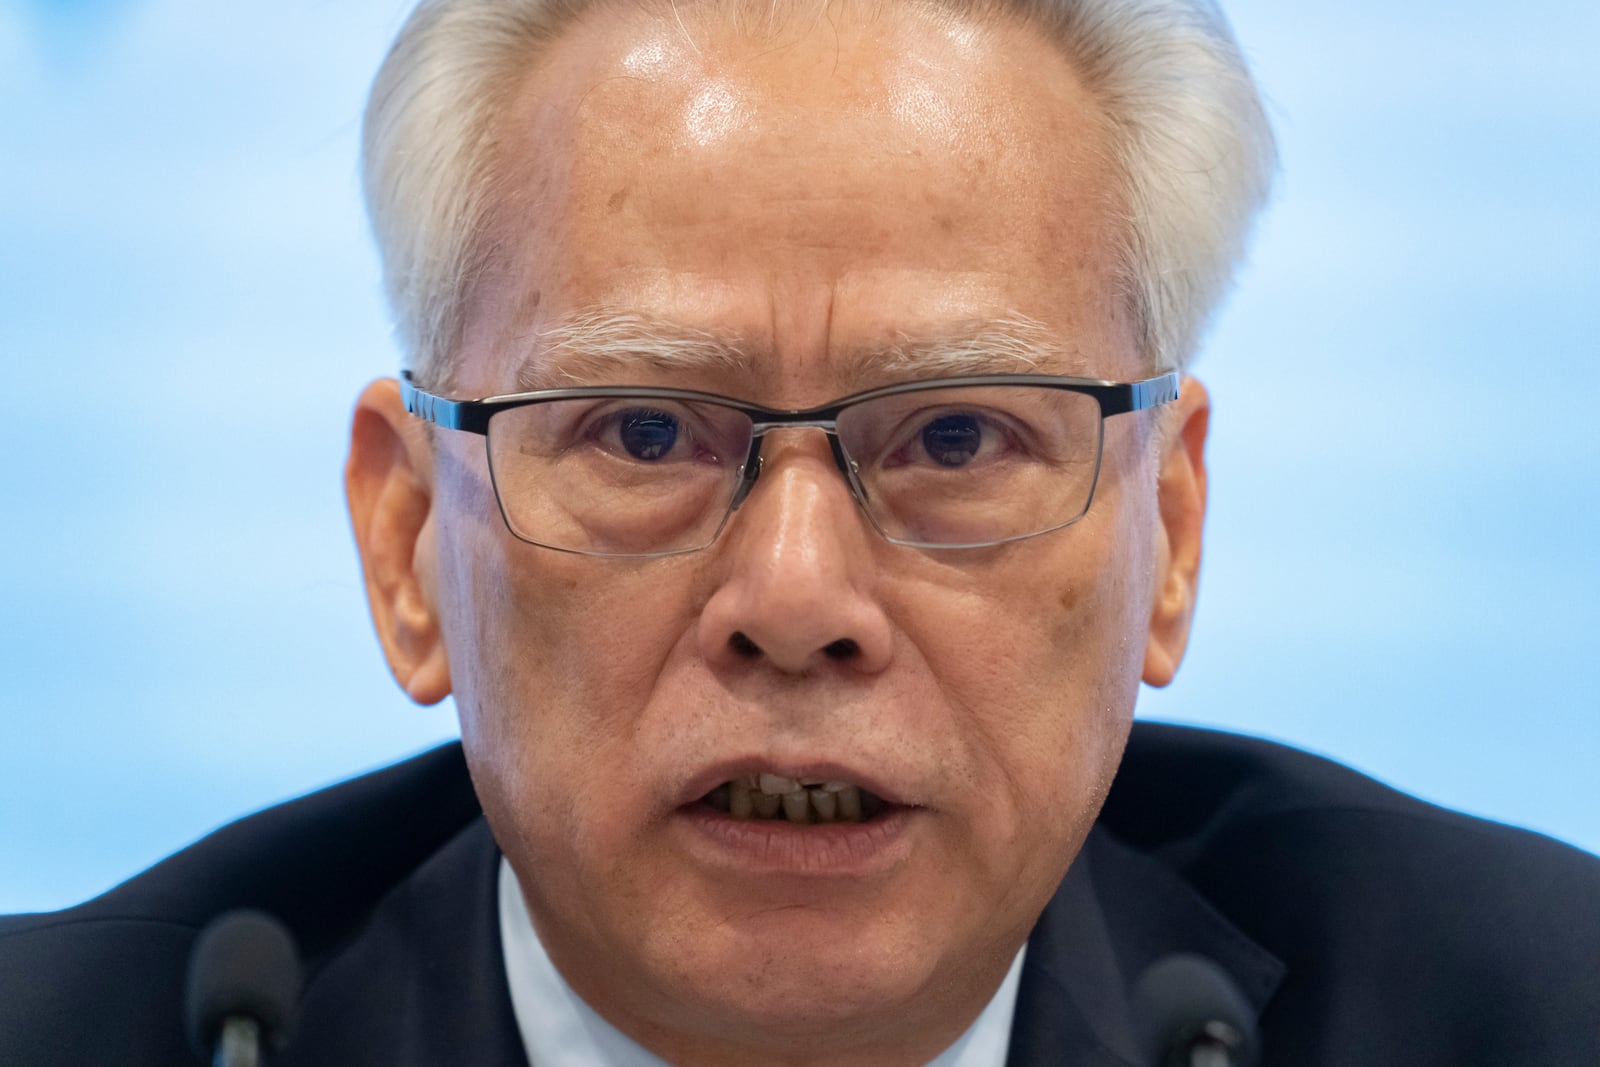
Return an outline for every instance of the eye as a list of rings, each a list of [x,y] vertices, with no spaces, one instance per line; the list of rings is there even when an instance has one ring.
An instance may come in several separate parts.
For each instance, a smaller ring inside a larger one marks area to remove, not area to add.
[[[847,452],[864,465],[884,469],[920,469],[930,473],[963,471],[1014,458],[1016,453],[1027,451],[1028,428],[1012,414],[994,405],[973,405],[959,402],[951,404],[923,405],[915,410],[894,410],[904,404],[863,405],[842,427]]]
[[[670,455],[679,438],[680,422],[678,418],[664,411],[649,409],[631,409],[614,415],[615,434],[622,449],[635,459],[647,461],[658,460]]]
[[[748,451],[750,421],[735,411],[704,403],[648,400],[643,398],[619,398],[597,402],[573,401],[573,417],[563,420],[559,436],[564,440],[562,450],[573,455],[588,449],[632,465],[649,466],[693,462],[721,465],[730,460],[737,463]]]
[[[961,467],[972,461],[981,450],[985,433],[983,424],[977,416],[965,413],[940,415],[927,423],[920,432],[920,442],[924,451],[935,463],[945,467]]]

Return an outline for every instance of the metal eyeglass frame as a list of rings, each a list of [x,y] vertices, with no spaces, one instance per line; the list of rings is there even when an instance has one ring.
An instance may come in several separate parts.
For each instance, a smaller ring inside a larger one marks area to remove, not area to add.
[[[815,428],[827,434],[830,450],[857,503],[876,532],[892,543],[916,548],[941,550],[982,548],[1023,540],[1070,526],[1088,512],[1097,486],[1103,454],[1104,420],[1110,416],[1154,408],[1179,399],[1180,375],[1175,371],[1131,383],[1074,377],[1022,374],[999,374],[914,380],[861,391],[817,407],[795,410],[772,409],[713,393],[649,386],[592,386],[549,389],[462,400],[441,397],[416,385],[411,372],[402,370],[399,385],[406,412],[442,428],[483,435],[487,449],[490,419],[500,412],[532,404],[569,399],[631,398],[709,403],[740,412],[752,420],[750,451],[736,475],[739,483],[720,522],[704,544],[649,553],[603,553],[548,544],[521,536],[510,520],[490,463],[490,478],[505,527],[521,541],[553,550],[600,557],[651,558],[698,552],[716,541],[728,520],[752,490],[761,472],[761,449],[764,435],[774,429]],[[857,465],[844,451],[837,429],[838,415],[851,406],[885,396],[952,388],[1024,386],[1058,389],[1090,396],[1099,404],[1101,418],[1094,471],[1082,511],[1056,526],[995,540],[971,543],[923,542],[894,537],[881,528],[867,503],[867,493],[859,478]]]

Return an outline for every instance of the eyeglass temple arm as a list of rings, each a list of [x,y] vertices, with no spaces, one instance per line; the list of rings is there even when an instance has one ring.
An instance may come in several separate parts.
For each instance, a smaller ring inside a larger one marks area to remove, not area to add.
[[[446,428],[481,434],[487,434],[489,416],[496,408],[472,401],[457,401],[435,395],[415,385],[411,371],[401,371],[399,382],[403,405],[408,413],[423,420]]]
[[[1176,370],[1156,377],[1123,385],[1115,389],[1097,393],[1104,417],[1128,412],[1144,410],[1177,400],[1180,392],[1180,375]]]

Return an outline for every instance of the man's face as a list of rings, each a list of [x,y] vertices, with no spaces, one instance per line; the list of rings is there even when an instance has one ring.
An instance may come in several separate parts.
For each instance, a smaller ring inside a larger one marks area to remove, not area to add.
[[[994,549],[937,552],[894,546],[873,533],[815,429],[772,433],[759,482],[712,547],[692,555],[646,560],[571,556],[516,541],[496,510],[480,437],[436,432],[416,566],[426,611],[435,611],[468,760],[492,828],[519,876],[541,937],[571,985],[612,1021],[657,1050],[707,1063],[740,1044],[776,1059],[827,1046],[831,1060],[926,1061],[960,1032],[990,995],[1091,826],[1121,754],[1169,557],[1157,491],[1156,421],[1147,413],[1109,420],[1100,483],[1090,513],[1069,529]],[[1146,376],[1114,281],[1117,199],[1104,123],[1066,64],[1033,30],[893,9],[868,19],[845,12],[753,37],[723,26],[606,14],[569,31],[529,76],[496,129],[501,155],[493,222],[499,269],[477,290],[449,390],[460,397],[512,392],[527,380],[696,387],[782,409],[815,405],[865,386],[927,375],[914,365],[883,370],[883,352],[973,333],[984,322],[1029,318],[1054,342],[1036,371],[1128,380]],[[593,313],[633,315],[736,345],[748,358],[666,373],[652,359],[572,365],[538,338]],[[824,826],[734,820],[703,798],[730,779],[759,772],[849,782],[885,800],[874,819]]]

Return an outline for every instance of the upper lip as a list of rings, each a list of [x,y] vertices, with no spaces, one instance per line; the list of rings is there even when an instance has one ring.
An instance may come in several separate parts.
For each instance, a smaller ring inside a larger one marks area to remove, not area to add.
[[[858,769],[838,762],[778,760],[758,757],[749,757],[718,762],[699,771],[686,782],[674,806],[679,807],[696,802],[717,787],[737,777],[764,773],[799,779],[816,779],[845,782],[872,793],[887,803],[904,806],[916,806],[915,802],[906,798],[892,787]]]

